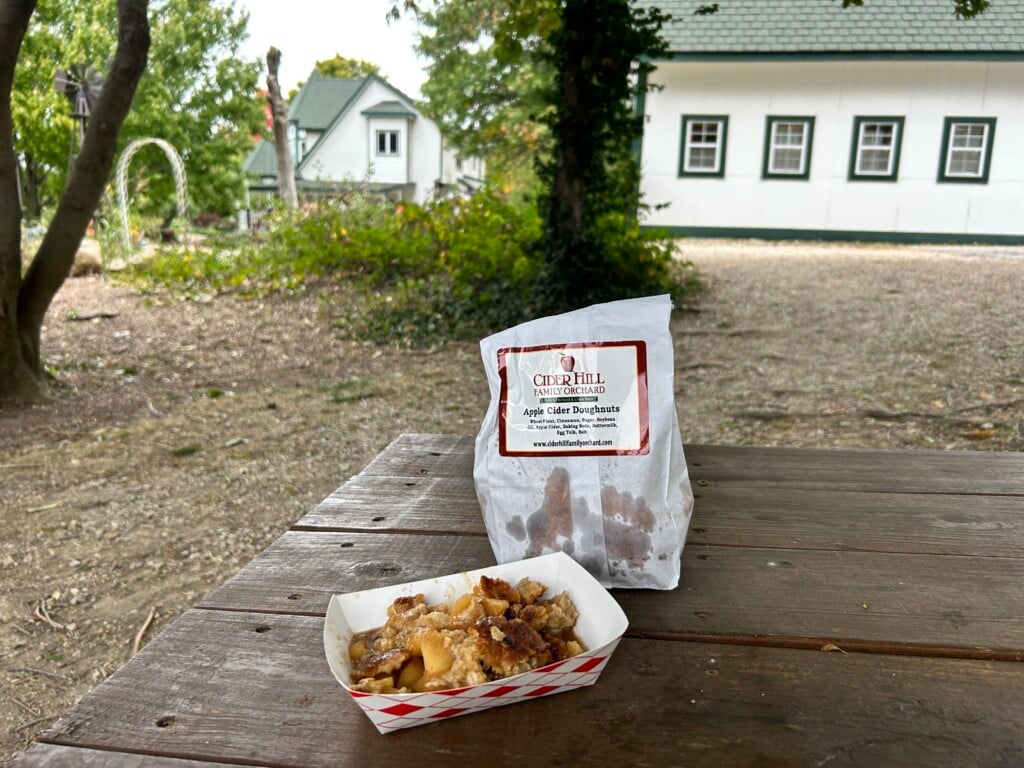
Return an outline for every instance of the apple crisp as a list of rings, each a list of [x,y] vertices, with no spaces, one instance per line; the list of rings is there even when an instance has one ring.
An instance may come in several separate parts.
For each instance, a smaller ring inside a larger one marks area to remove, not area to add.
[[[475,685],[521,673],[582,653],[585,649],[574,633],[578,613],[566,591],[544,600],[545,585],[525,577],[515,585],[484,575],[473,589],[450,604],[428,605],[422,594],[397,598],[388,608],[385,626],[355,636],[349,646],[354,690],[376,693],[403,693],[444,690]]]

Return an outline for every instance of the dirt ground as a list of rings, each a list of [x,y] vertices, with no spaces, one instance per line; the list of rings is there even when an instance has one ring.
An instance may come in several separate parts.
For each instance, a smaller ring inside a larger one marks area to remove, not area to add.
[[[426,352],[379,348],[343,339],[330,323],[339,307],[316,296],[248,302],[225,298],[193,302],[148,299],[96,276],[69,280],[50,310],[42,348],[57,377],[53,400],[41,406],[0,409],[0,642],[0,763],[17,751],[201,596],[231,575],[402,432],[475,433],[486,406],[487,390],[475,344],[453,344]],[[680,242],[680,254],[696,263],[707,285],[702,297],[675,313],[676,386],[682,434],[688,443],[925,449],[1020,450],[1024,447],[1024,248],[902,247],[689,240]]]

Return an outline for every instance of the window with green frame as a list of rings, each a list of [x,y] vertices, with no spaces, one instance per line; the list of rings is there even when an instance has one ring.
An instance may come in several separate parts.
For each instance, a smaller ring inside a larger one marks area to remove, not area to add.
[[[682,135],[679,168],[679,176],[724,177],[728,115],[683,115],[682,120]]]
[[[979,183],[984,184],[988,182],[996,120],[995,118],[977,117],[945,117],[938,177],[938,182]]]
[[[763,155],[762,178],[771,178],[805,180],[809,178],[810,162],[814,123],[814,117],[770,116],[766,117],[765,141]]]
[[[900,155],[905,117],[879,117],[858,116],[854,119],[848,180],[862,180],[895,181],[898,176]]]

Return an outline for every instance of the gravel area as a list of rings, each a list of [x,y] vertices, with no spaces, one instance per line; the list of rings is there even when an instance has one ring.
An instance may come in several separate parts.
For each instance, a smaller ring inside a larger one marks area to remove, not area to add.
[[[42,344],[58,381],[53,401],[32,408],[0,408],[0,513],[6,525],[0,555],[0,762],[21,748],[75,701],[129,658],[139,629],[142,645],[210,589],[225,580],[403,431],[476,433],[488,395],[475,343],[453,344],[425,352],[379,348],[342,338],[331,323],[342,301],[315,297],[246,302],[221,297],[203,303],[147,299],[97,277],[69,280],[52,307]],[[677,404],[685,443],[925,449],[1020,450],[1024,444],[1024,338],[1018,329],[1024,309],[1024,249],[683,240],[679,252],[698,266],[707,288],[674,316]],[[116,316],[81,321],[92,310]]]

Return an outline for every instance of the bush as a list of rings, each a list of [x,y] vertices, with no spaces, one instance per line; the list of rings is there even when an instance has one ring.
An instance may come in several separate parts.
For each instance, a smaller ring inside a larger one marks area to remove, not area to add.
[[[512,203],[494,191],[483,191],[470,198],[447,199],[422,205],[357,195],[346,200],[295,211],[278,208],[267,217],[267,232],[256,240],[211,239],[204,247],[165,249],[145,264],[134,266],[125,274],[145,290],[158,285],[189,296],[229,293],[246,296],[302,291],[314,286],[331,296],[331,286],[347,287],[344,302],[327,302],[344,308],[331,322],[357,338],[425,345],[446,338],[472,338],[538,315],[544,261],[539,254],[543,226],[534,204]],[[642,230],[636,222],[611,213],[599,221],[589,234],[602,239],[605,251],[617,254],[604,281],[608,293],[599,300],[678,291],[670,239]]]

